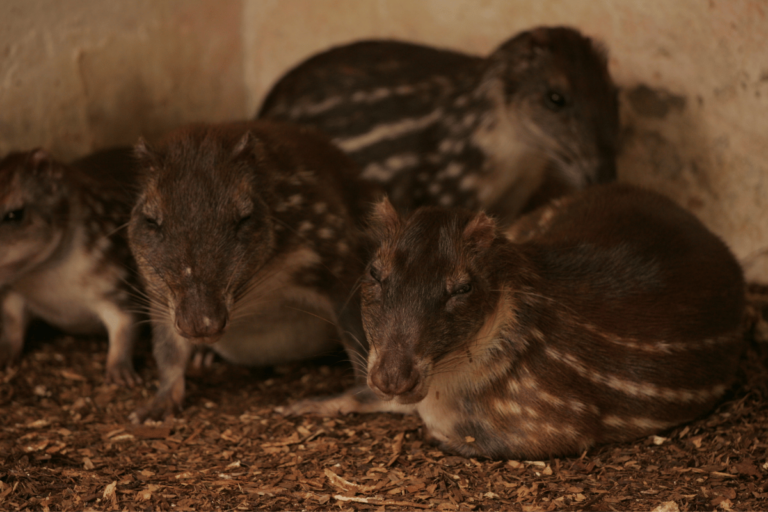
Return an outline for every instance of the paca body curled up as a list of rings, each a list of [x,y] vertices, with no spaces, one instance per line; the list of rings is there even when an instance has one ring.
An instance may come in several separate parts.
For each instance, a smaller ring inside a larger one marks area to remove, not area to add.
[[[134,421],[165,416],[181,408],[185,387],[185,373],[193,344],[209,346],[229,362],[250,365],[268,365],[315,356],[332,348],[341,339],[355,360],[365,341],[359,314],[359,296],[353,292],[367,261],[359,222],[373,200],[369,185],[358,183],[355,164],[315,131],[275,122],[254,122],[194,125],[176,130],[155,146],[139,143],[137,152],[144,175],[140,194],[129,225],[130,244],[151,301],[154,354],[161,378],[158,393],[152,402],[132,415]]]
[[[722,397],[732,381],[742,348],[744,286],[741,269],[725,245],[690,214],[663,196],[626,185],[596,186],[525,216],[505,234],[485,214],[428,207],[401,219],[386,200],[377,206],[375,216],[381,244],[362,284],[363,323],[369,340],[368,383],[380,400],[363,404],[348,396],[333,403],[341,412],[394,411],[419,413],[430,435],[447,449],[468,456],[499,458],[537,458],[575,454],[594,444],[628,440],[667,429],[705,413]]]
[[[52,325],[75,334],[98,334],[105,332],[109,335],[106,375],[108,381],[131,385],[141,380],[134,371],[131,359],[136,331],[137,314],[135,265],[127,244],[125,228],[134,199],[137,174],[131,148],[118,148],[97,152],[67,165],[57,161],[42,149],[10,154],[0,162],[0,299],[2,305],[2,331],[0,335],[0,367],[9,363],[21,354],[28,321],[38,317]]]
[[[619,114],[616,90],[609,73],[605,53],[600,45],[570,27],[541,27],[520,33],[506,41],[485,58],[454,51],[392,40],[368,40],[332,48],[305,60],[281,78],[265,98],[258,117],[296,122],[320,129],[360,165],[363,178],[383,185],[394,205],[402,212],[424,205],[460,206],[472,209],[482,208],[505,220],[561,194],[593,184],[614,181]]]

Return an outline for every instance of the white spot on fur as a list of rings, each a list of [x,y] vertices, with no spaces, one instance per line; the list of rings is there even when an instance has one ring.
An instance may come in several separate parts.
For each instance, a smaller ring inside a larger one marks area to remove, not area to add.
[[[322,239],[331,239],[333,238],[335,233],[332,229],[326,227],[319,229],[317,232],[318,237]]]
[[[314,204],[313,209],[314,212],[319,215],[325,213],[327,210],[327,204],[323,202],[319,202]]]
[[[303,221],[299,224],[298,228],[298,232],[301,234],[305,234],[313,229],[314,229],[314,224],[311,222],[307,221]]]
[[[192,275],[192,271],[191,267],[186,267],[185,271],[185,275],[190,276]]]
[[[336,144],[345,152],[352,153],[384,140],[391,140],[413,132],[419,131],[439,121],[443,114],[443,109],[439,108],[434,111],[426,115],[419,118],[407,118],[396,122],[377,125],[367,133],[360,135],[344,139],[335,139]]]

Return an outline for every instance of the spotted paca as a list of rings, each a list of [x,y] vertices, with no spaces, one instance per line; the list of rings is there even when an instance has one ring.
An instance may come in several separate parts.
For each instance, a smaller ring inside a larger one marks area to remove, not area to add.
[[[124,230],[134,198],[136,172],[131,148],[119,148],[98,152],[68,165],[58,162],[42,149],[8,154],[0,163],[0,287],[2,291],[2,334],[0,340],[0,365],[9,364],[21,354],[28,323],[32,318],[39,318],[63,330],[77,334],[109,333],[109,343],[106,370],[107,381],[131,385],[141,380],[134,371],[131,359],[136,332],[135,265],[128,249]]]
[[[379,399],[365,403],[348,396],[329,403],[340,412],[398,411],[420,414],[431,437],[448,450],[473,457],[538,459],[579,453],[596,444],[629,440],[667,429],[705,414],[722,397],[732,381],[743,346],[744,286],[742,271],[727,247],[692,215],[661,195],[625,185],[598,185],[526,215],[505,234],[486,214],[427,206],[402,219],[386,201],[377,206],[375,216],[380,246],[361,285],[363,321],[369,344],[368,383]]]
[[[544,27],[523,32],[502,44],[486,58],[414,44],[385,40],[364,41],[333,48],[304,61],[285,75],[268,94],[257,116],[291,121],[315,127],[330,135],[336,144],[361,165],[363,179],[383,184],[396,209],[404,212],[423,205],[461,206],[472,209],[483,208],[504,222],[555,197],[591,184],[614,181],[618,125],[617,91],[610,77],[604,49],[572,28]]]
[[[132,414],[134,422],[168,415],[181,408],[185,387],[185,374],[193,345],[210,347],[227,361],[248,365],[266,365],[306,358],[328,351],[341,339],[353,360],[359,362],[365,349],[356,286],[368,260],[360,222],[373,199],[373,186],[358,181],[356,165],[316,131],[275,122],[251,122],[191,125],[170,133],[157,146],[139,142],[137,149],[144,175],[140,196],[129,224],[130,243],[151,300],[154,352],[160,375],[159,391],[151,403]]]

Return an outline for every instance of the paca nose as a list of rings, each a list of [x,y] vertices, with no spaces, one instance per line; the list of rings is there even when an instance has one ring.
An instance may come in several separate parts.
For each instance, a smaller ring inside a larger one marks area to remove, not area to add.
[[[175,324],[178,333],[187,338],[211,338],[219,336],[223,333],[227,326],[228,322],[228,315],[225,308],[214,304],[205,305],[201,304],[191,304],[183,302],[177,306]]]
[[[181,335],[188,338],[200,338],[211,337],[219,335],[224,331],[227,325],[227,317],[216,317],[212,318],[206,315],[200,316],[177,316],[176,321],[176,328]]]
[[[370,375],[370,384],[374,389],[385,395],[392,396],[397,396],[407,394],[415,390],[420,381],[420,374],[411,364],[400,361],[399,364],[391,361],[387,364],[381,365],[378,368],[373,370]]]

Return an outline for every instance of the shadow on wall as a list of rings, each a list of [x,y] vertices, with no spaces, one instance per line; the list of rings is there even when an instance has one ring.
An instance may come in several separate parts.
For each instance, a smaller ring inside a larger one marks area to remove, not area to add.
[[[711,177],[715,170],[706,136],[698,130],[699,123],[688,105],[688,98],[660,89],[641,84],[630,88],[624,88],[620,94],[622,129],[618,167],[621,180],[648,187],[664,193],[695,213],[702,215],[705,206],[718,202],[717,191],[713,188]]]

